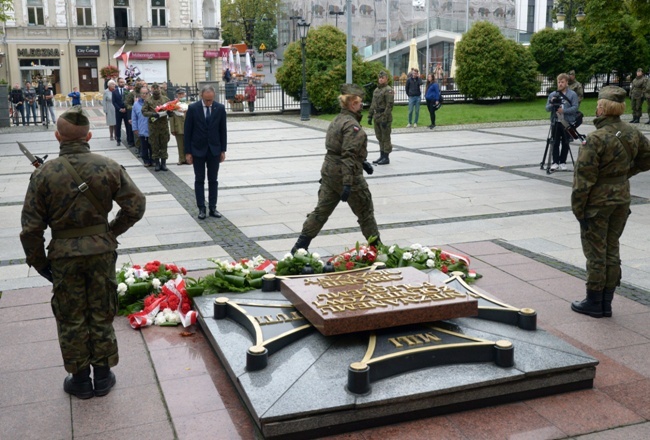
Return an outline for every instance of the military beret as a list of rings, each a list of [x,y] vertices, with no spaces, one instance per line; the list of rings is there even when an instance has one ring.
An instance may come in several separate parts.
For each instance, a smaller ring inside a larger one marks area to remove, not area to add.
[[[152,89],[159,89],[160,87],[160,85],[156,82],[154,82],[151,86]]]
[[[363,88],[358,85],[354,84],[344,84],[340,86],[341,94],[346,95],[355,95],[359,96],[363,98],[365,94],[365,92]]]
[[[73,125],[78,126],[90,126],[89,120],[85,112],[80,105],[75,105],[69,109],[64,112],[60,117]]]
[[[183,94],[181,93],[186,93],[186,89],[184,88],[177,88],[175,92],[176,95]]]
[[[608,100],[620,103],[624,103],[626,98],[627,93],[624,89],[617,86],[607,86],[602,88],[599,92],[598,97],[599,100],[602,99]]]
[[[388,76],[386,72],[384,71],[380,71],[378,75],[378,77],[386,77]]]
[[[638,68],[637,71],[637,73],[640,72],[644,73],[643,72],[643,68]]]
[[[568,73],[568,75],[572,75],[575,76],[575,70],[570,70]]]

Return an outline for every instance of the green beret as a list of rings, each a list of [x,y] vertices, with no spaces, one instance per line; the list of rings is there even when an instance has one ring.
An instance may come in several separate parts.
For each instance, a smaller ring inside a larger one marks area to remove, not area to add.
[[[637,71],[637,73],[640,72],[644,73],[643,72],[643,68],[638,68]]]
[[[88,117],[86,113],[80,105],[75,105],[69,109],[64,112],[60,117],[73,125],[78,126],[88,126],[90,125]]]
[[[386,77],[388,76],[386,72],[384,71],[380,71],[378,75],[378,77]]]
[[[344,84],[340,86],[341,94],[346,95],[356,95],[361,97],[362,98],[364,97],[365,93],[364,89],[358,85],[354,84]]]
[[[575,70],[570,70],[568,73],[568,75],[572,75],[575,76]]]
[[[151,86],[152,89],[159,89],[160,87],[158,83],[156,82],[154,82]]]
[[[607,86],[602,88],[599,92],[598,96],[598,100],[603,99],[621,103],[624,103],[626,98],[627,93],[624,89],[617,86]]]

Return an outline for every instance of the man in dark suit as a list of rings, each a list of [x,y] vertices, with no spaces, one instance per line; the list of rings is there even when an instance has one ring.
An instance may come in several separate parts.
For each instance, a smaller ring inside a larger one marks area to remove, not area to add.
[[[219,164],[225,160],[227,147],[227,132],[225,107],[221,104],[214,101],[216,93],[213,87],[208,85],[203,87],[200,94],[201,100],[190,105],[186,113],[186,118],[184,128],[184,138],[186,163],[193,165],[195,176],[195,195],[199,212],[198,219],[206,219],[205,194],[205,179],[207,166],[209,215],[212,217],[221,218],[221,214],[216,209],[217,201]]]
[[[127,145],[130,147],[134,146],[134,141],[131,126],[128,122],[130,118],[125,104],[125,100],[129,92],[125,87],[126,82],[125,82],[124,78],[118,78],[118,85],[112,93],[112,102],[115,108],[116,121],[115,132],[116,140],[118,147],[121,143],[121,125],[123,120],[124,122],[125,129],[127,133]]]

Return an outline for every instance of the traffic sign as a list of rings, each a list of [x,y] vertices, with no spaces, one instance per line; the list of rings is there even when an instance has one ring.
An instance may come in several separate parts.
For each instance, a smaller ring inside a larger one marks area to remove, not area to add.
[[[264,43],[261,43],[259,49],[262,51],[266,50],[266,47]]]

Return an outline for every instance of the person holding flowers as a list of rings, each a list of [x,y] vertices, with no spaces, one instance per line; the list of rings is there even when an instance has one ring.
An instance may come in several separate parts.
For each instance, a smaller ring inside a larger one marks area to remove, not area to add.
[[[187,109],[186,99],[186,89],[182,88],[178,88],[175,93],[176,99],[178,103],[170,118],[170,124],[171,134],[174,135],[177,143],[178,153],[178,165],[188,164],[185,157],[184,140],[184,131],[185,117]]]
[[[149,119],[149,141],[152,151],[152,155],[155,165],[154,171],[167,171],[166,162],[168,158],[168,143],[170,139],[170,133],[168,121],[168,112],[156,109],[170,100],[165,95],[161,93],[160,86],[155,82],[151,87],[152,95],[145,102],[142,108],[142,114]]]
[[[307,250],[312,240],[321,230],[340,201],[349,203],[350,207],[357,218],[363,234],[370,244],[379,241],[379,232],[375,218],[372,197],[363,174],[364,169],[368,174],[373,174],[373,167],[367,160],[367,136],[360,124],[364,92],[363,88],[355,84],[342,84],[339,99],[341,112],[330,124],[326,137],[326,155],[321,170],[321,178],[317,206],[304,223],[301,233],[290,253],[294,254],[299,249]]]
[[[147,200],[120,164],[103,155],[92,153],[88,142],[92,136],[89,119],[80,106],[75,106],[63,113],[57,121],[56,137],[60,144],[60,156],[46,162],[36,170],[30,179],[22,211],[20,239],[26,256],[26,262],[53,285],[52,310],[55,315],[64,368],[71,375],[65,378],[63,387],[65,392],[83,399],[106,395],[117,382],[111,370],[119,361],[117,341],[112,323],[118,307],[115,272],[117,237],[125,232],[143,217]],[[107,220],[114,201],[120,208],[112,221]],[[44,233],[49,226],[52,238],[46,251]]]

